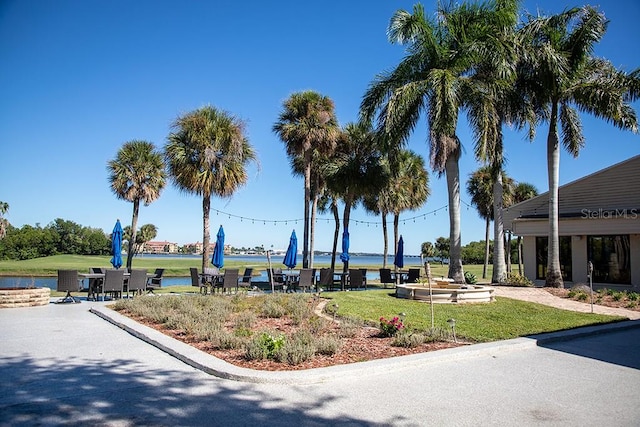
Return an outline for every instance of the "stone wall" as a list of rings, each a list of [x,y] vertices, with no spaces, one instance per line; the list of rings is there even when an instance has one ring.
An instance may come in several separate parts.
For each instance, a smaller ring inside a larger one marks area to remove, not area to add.
[[[50,301],[50,297],[51,289],[46,287],[44,288],[24,288],[0,289],[0,308],[27,307],[47,305]]]

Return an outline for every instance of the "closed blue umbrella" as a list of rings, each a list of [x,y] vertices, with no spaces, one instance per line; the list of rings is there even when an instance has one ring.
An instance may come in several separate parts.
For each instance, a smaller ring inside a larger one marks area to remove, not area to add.
[[[394,265],[398,267],[399,268],[403,268],[404,266],[403,253],[403,248],[404,244],[402,235],[400,236],[394,260]]]
[[[112,232],[112,247],[111,245],[112,258],[110,261],[114,268],[119,269],[122,265],[122,259],[121,254],[122,248],[123,230],[119,218],[116,223]],[[128,256],[132,256],[129,253]]]
[[[285,265],[290,269],[294,268],[297,263],[297,238],[294,229],[291,235],[289,244],[283,263]]]
[[[222,225],[221,225],[218,232],[215,246],[212,257],[212,264],[218,268],[222,268],[224,264],[224,244],[225,236],[224,231]]]
[[[345,228],[342,238],[342,252],[340,255],[340,259],[344,262],[348,262],[350,258],[349,253],[349,233],[347,228]]]

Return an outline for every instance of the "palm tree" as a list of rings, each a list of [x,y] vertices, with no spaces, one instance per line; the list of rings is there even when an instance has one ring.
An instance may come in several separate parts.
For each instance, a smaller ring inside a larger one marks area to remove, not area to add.
[[[486,7],[475,5],[463,5],[450,9],[439,7],[438,14],[440,20],[434,23],[426,18],[422,5],[415,4],[412,13],[400,9],[393,15],[388,30],[389,40],[393,43],[408,44],[407,55],[393,71],[378,75],[367,91],[361,103],[361,114],[364,120],[372,120],[377,113],[379,130],[394,140],[405,142],[422,114],[426,115],[429,131],[429,145],[431,166],[439,175],[446,174],[449,200],[450,234],[450,252],[449,277],[460,283],[464,283],[461,252],[460,213],[460,183],[458,162],[461,150],[456,131],[459,109],[463,106],[464,81],[474,65],[474,61],[478,54],[477,43],[482,37],[487,38],[490,34],[483,24]]]
[[[395,253],[397,253],[399,237],[399,218],[402,211],[409,210],[414,210],[419,208],[425,204],[430,193],[428,172],[425,168],[424,159],[417,154],[409,150],[401,150],[395,159],[391,160],[391,178],[386,190],[388,191],[389,211],[394,213],[394,243]]]
[[[564,287],[559,261],[558,200],[560,142],[575,158],[585,143],[578,111],[585,112],[604,119],[619,128],[637,132],[637,117],[630,103],[638,98],[640,91],[639,69],[628,74],[615,68],[608,60],[593,57],[594,46],[599,42],[606,31],[608,20],[591,5],[580,8],[574,8],[554,16],[531,18],[520,31],[523,46],[530,46],[531,50],[523,56],[519,69],[519,89],[530,97],[532,103],[540,113],[540,118],[549,122],[547,141],[547,160],[549,191],[549,227],[548,260],[545,286]],[[558,131],[560,125],[562,136],[560,141]]]
[[[524,182],[520,182],[515,186],[513,190],[512,205],[520,203],[538,195],[538,191],[536,187],[532,184]],[[522,250],[522,237],[518,235],[517,239],[518,257],[518,271],[520,275],[523,275]]]
[[[129,238],[126,268],[131,269],[133,257],[139,211],[139,206],[141,201],[147,206],[158,198],[166,182],[166,177],[162,154],[156,150],[153,144],[146,141],[134,140],[125,143],[118,152],[116,158],[108,162],[109,180],[112,192],[119,198],[133,203],[133,211],[131,227],[133,235]]]
[[[488,267],[490,243],[489,234],[490,226],[490,222],[494,220],[494,230],[499,227],[502,228],[502,224],[498,225],[494,214],[496,210],[496,206],[508,205],[510,203],[513,184],[513,180],[503,171],[499,174],[499,185],[501,189],[498,193],[502,200],[500,203],[496,204],[494,198],[497,195],[495,189],[496,185],[495,172],[491,166],[483,166],[471,174],[467,182],[467,191],[471,197],[471,203],[475,205],[481,218],[485,219],[485,261],[483,269],[483,278],[486,278],[486,272]],[[498,237],[494,237],[493,269],[492,280],[493,283],[499,283],[503,282],[506,276],[506,272],[504,248],[504,239],[502,235],[499,235],[499,239],[503,240],[502,251],[495,251],[496,241]]]
[[[203,241],[202,270],[208,265],[210,237],[210,219],[211,196],[231,197],[235,191],[247,182],[248,178],[246,168],[250,162],[257,162],[256,155],[245,134],[245,123],[229,113],[210,106],[207,106],[178,117],[172,124],[172,131],[165,146],[165,157],[169,172],[175,186],[182,191],[202,196],[203,222]]]
[[[309,238],[311,191],[311,172],[313,152],[330,153],[335,149],[336,142],[340,133],[335,114],[333,100],[313,91],[303,91],[291,95],[283,104],[283,109],[279,116],[278,121],[273,125],[273,130],[285,144],[287,153],[290,157],[299,156],[303,158],[304,180],[304,219],[303,256],[303,268],[309,267]]]
[[[3,216],[8,212],[9,208],[9,203],[0,201],[0,239],[4,238],[6,234],[6,231],[8,223],[7,219]]]
[[[381,163],[382,154],[379,146],[379,142],[369,123],[360,122],[347,124],[330,162],[325,167],[325,177],[327,186],[332,193],[340,197],[344,204],[343,219],[343,230],[348,230],[351,210],[358,202],[368,195],[379,191],[388,183],[384,168]],[[344,261],[344,271],[348,271],[348,261]]]

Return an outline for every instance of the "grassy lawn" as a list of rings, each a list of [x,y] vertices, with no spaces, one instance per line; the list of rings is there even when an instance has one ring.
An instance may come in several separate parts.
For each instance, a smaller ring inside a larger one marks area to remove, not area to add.
[[[484,304],[434,304],[434,327],[448,328],[447,319],[452,318],[456,320],[456,335],[475,342],[482,342],[509,339],[532,334],[557,331],[595,324],[606,323],[624,319],[620,317],[566,311],[538,304],[514,300],[507,298],[497,298],[497,302]],[[321,295],[330,299],[338,305],[338,316],[361,318],[373,325],[378,325],[380,316],[390,319],[401,313],[406,313],[405,324],[408,329],[427,330],[431,327],[431,311],[429,303],[395,298],[391,290],[374,290],[363,292],[326,292]]]

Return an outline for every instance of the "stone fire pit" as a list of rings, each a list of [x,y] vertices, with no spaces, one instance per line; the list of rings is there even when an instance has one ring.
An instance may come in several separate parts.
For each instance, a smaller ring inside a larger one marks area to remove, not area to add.
[[[0,308],[27,307],[49,305],[51,289],[44,286],[44,288],[0,288]]]

